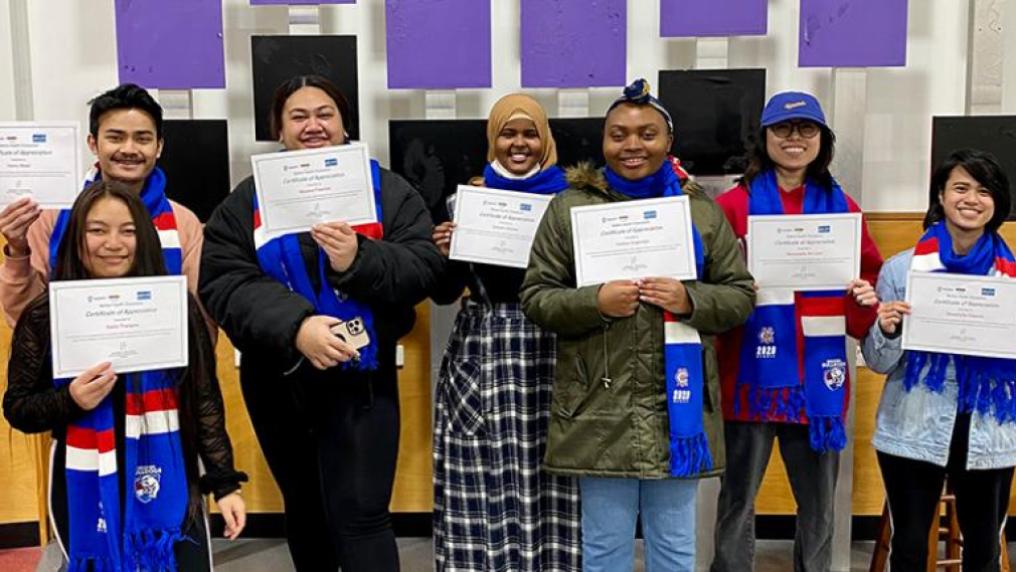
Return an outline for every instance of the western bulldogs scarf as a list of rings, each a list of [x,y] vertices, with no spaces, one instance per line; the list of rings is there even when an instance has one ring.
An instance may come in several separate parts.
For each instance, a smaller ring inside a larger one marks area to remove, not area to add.
[[[761,420],[784,418],[790,422],[801,423],[801,410],[806,411],[812,449],[818,452],[842,449],[846,443],[844,420],[846,401],[847,368],[845,339],[846,329],[843,301],[846,291],[806,292],[761,289],[758,293],[755,309],[744,326],[737,383],[749,386],[747,401],[750,414]],[[775,172],[771,169],[758,175],[750,184],[749,213],[753,215],[784,214]],[[849,206],[841,188],[835,184],[828,190],[809,180],[806,184],[803,208],[803,214],[848,213]],[[734,407],[741,407],[738,399]]]
[[[340,367],[361,370],[373,370],[377,368],[377,343],[373,321],[373,315],[369,306],[333,289],[329,284],[327,277],[328,260],[322,249],[318,248],[317,269],[320,287],[315,291],[301,252],[298,234],[290,234],[268,240],[262,226],[256,192],[253,197],[254,215],[254,240],[260,267],[269,275],[313,303],[316,314],[329,315],[345,321],[360,318],[370,339],[369,345],[359,349],[360,359],[344,362]],[[371,172],[378,222],[353,227],[354,231],[364,236],[377,240],[383,239],[383,234],[380,178],[380,166],[375,160],[371,160]]]
[[[910,350],[906,352],[906,364],[904,386],[907,391],[920,384],[935,392],[943,392],[948,363],[953,362],[958,386],[959,412],[975,412],[984,415],[992,414],[999,423],[1016,423],[1016,360]],[[965,257],[954,253],[952,239],[944,222],[939,222],[927,229],[915,247],[910,270],[917,272],[944,272],[960,274],[1004,276],[1016,279],[1016,262],[1012,253],[1002,238],[996,233],[985,232]],[[928,373],[921,377],[926,368]]]
[[[151,216],[159,237],[167,270],[171,274],[182,274],[182,251],[175,217],[170,203],[165,194],[166,178],[162,170],[156,167],[145,181],[140,197]],[[55,270],[58,250],[70,219],[70,209],[60,211],[51,236],[49,247],[49,257],[51,271]],[[84,187],[86,188],[101,178],[101,173],[94,167],[86,177]]]
[[[713,463],[703,422],[703,394],[705,384],[701,338],[697,330],[681,322],[670,312],[664,310],[664,376],[667,396],[670,452],[670,475],[677,477],[688,477],[712,469]],[[618,175],[608,167],[604,169],[604,175],[611,188],[635,199],[676,196],[682,196],[681,181],[688,177],[675,158],[671,158],[655,174],[638,181],[630,181]],[[693,238],[697,275],[702,277],[704,261],[704,247],[698,230],[693,225]]]
[[[66,472],[70,534],[69,571],[93,571],[176,570],[174,545],[184,539],[181,530],[188,504],[188,486],[179,432],[177,371],[152,371],[123,376],[126,387],[124,458],[125,491],[122,505],[120,493],[120,472],[117,464],[112,397],[107,397],[99,406],[68,426],[66,437]],[[68,385],[72,379],[54,380],[57,387]]]
[[[495,171],[489,163],[485,168],[483,173],[485,186],[489,188],[532,193],[542,195],[551,195],[566,189],[568,185],[564,171],[559,167],[555,165],[543,169],[531,177],[515,179],[505,177]]]

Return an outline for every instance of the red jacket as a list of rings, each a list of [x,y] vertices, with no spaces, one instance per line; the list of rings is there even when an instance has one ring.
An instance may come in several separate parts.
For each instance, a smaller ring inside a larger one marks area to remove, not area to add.
[[[759,421],[748,414],[748,405],[744,402],[748,388],[744,385],[738,392],[736,384],[743,328],[739,327],[716,338],[716,347],[720,371],[724,420],[732,421]],[[745,186],[740,184],[725,192],[716,199],[739,240],[744,252],[749,208],[749,195]],[[844,310],[847,334],[858,339],[863,337],[877,318],[877,306],[863,307],[855,303],[849,292],[844,299]],[[861,245],[861,277],[874,286],[883,260],[868,231],[867,225],[863,222]],[[785,214],[801,214],[803,209],[804,185],[788,192],[780,191],[783,207]],[[849,212],[861,212],[860,208],[851,197],[846,196]],[[734,409],[735,398],[742,401],[737,415]],[[849,400],[849,382],[846,386],[845,399]],[[782,418],[771,418],[767,421],[782,421]],[[806,423],[806,418],[802,412],[802,420]]]

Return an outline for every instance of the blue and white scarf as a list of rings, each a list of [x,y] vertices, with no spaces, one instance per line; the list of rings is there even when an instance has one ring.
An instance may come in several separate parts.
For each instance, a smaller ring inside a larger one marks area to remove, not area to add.
[[[681,322],[668,311],[664,311],[664,376],[667,396],[670,452],[670,475],[676,477],[689,477],[713,469],[713,462],[704,428],[703,416],[705,383],[701,337],[697,330]],[[642,199],[677,196],[684,194],[681,188],[681,179],[676,172],[676,163],[670,159],[656,173],[638,181],[630,181],[617,174],[608,167],[604,169],[604,175],[611,188],[634,199]],[[704,262],[704,246],[699,232],[693,224],[693,237],[697,276],[702,278]]]
[[[910,350],[906,354],[904,386],[907,392],[920,383],[932,391],[943,392],[948,363],[953,362],[959,389],[959,411],[965,413],[974,411],[983,415],[992,415],[998,423],[1016,423],[1016,360]],[[954,254],[952,238],[944,222],[939,222],[927,229],[915,248],[910,270],[917,272],[945,272],[959,274],[1005,276],[1016,279],[1016,262],[1010,249],[999,234],[985,232],[965,256]],[[928,373],[920,377],[926,367]]]
[[[565,172],[559,167],[555,165],[550,166],[541,170],[532,176],[524,178],[510,178],[502,176],[489,163],[485,168],[483,174],[485,187],[494,189],[507,190],[544,195],[552,195],[568,188]]]
[[[256,192],[253,196],[254,218],[254,240],[260,267],[266,273],[312,303],[316,314],[331,316],[346,321],[361,318],[371,343],[359,350],[360,358],[340,364],[343,369],[374,370],[378,368],[378,343],[375,333],[373,313],[369,305],[354,299],[332,288],[327,278],[328,258],[322,249],[318,248],[317,257],[317,269],[320,287],[314,290],[301,250],[298,234],[289,234],[268,240],[262,225]],[[380,166],[375,160],[370,160],[371,172],[378,222],[352,227],[357,233],[376,240],[383,239],[381,183]]]
[[[848,369],[846,358],[846,324],[843,301],[845,291],[801,292],[762,289],[758,292],[756,307],[744,327],[737,383],[749,386],[747,401],[751,416],[763,421],[773,420],[800,423],[802,409],[807,414],[811,448],[816,451],[840,450],[847,444],[844,423]],[[779,215],[784,213],[775,173],[771,168],[750,181],[749,215]],[[808,179],[805,188],[803,214],[847,213],[850,207],[842,190],[835,182],[829,190]]]

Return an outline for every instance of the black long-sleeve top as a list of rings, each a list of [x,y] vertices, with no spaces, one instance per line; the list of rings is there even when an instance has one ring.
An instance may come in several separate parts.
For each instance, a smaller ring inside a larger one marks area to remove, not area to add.
[[[215,369],[216,361],[210,337],[196,300],[189,298],[189,366],[183,370],[179,386],[179,409],[181,437],[192,503],[197,501],[198,492],[214,494],[216,500],[238,489],[247,476],[234,468],[232,447],[225,426],[224,406]],[[50,310],[48,295],[44,295],[27,306],[14,331],[11,355],[8,364],[8,386],[3,398],[4,415],[14,428],[27,433],[50,432],[61,445],[65,438],[67,426],[86,413],[73,399],[67,385],[58,388],[54,386],[50,353]],[[124,467],[125,384],[121,376],[110,395],[113,400],[118,466]],[[199,454],[207,473],[198,479],[197,458]],[[55,470],[63,471],[63,455],[58,453]]]

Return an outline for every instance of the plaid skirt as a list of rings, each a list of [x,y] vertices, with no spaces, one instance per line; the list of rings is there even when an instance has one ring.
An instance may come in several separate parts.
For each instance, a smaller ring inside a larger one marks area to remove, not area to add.
[[[545,473],[541,467],[545,450],[555,359],[555,338],[525,319],[518,304],[479,305],[470,302],[459,314],[443,360],[436,395],[436,414],[434,436],[434,545],[437,571],[580,571],[581,565],[579,490],[574,479]]]

